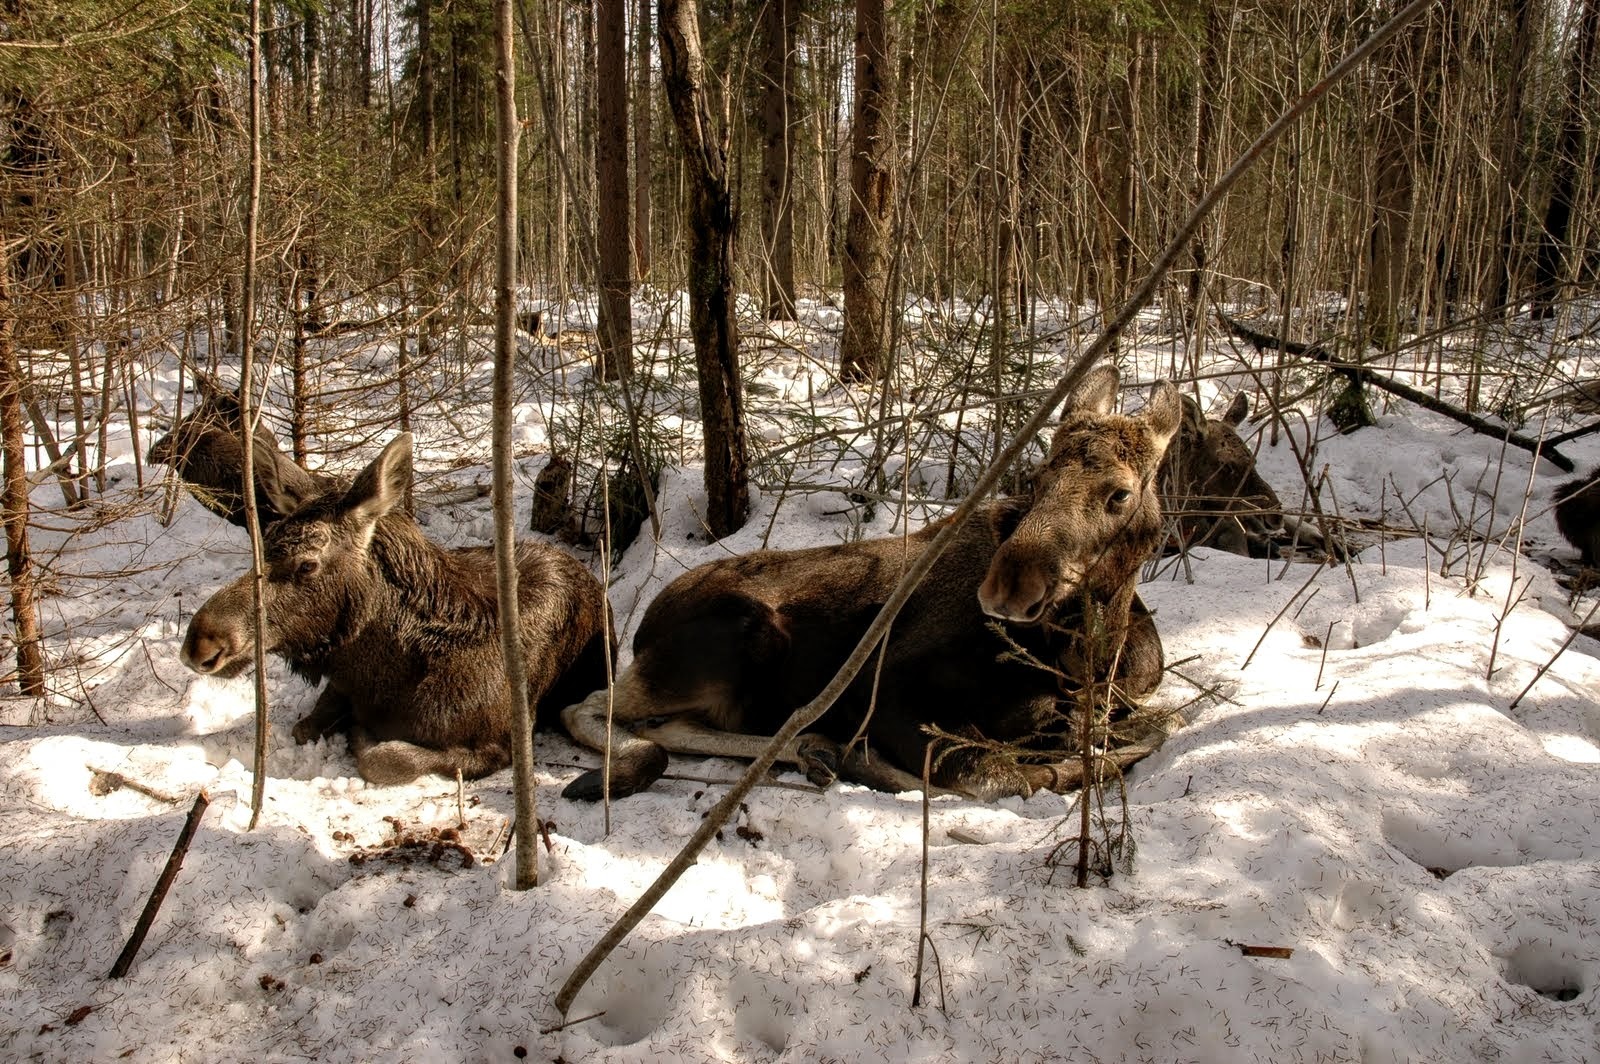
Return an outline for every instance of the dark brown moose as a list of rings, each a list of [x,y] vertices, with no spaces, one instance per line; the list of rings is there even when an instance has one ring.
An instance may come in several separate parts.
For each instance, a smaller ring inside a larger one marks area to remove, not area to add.
[[[1259,474],[1253,454],[1236,431],[1249,415],[1249,397],[1242,391],[1235,396],[1221,419],[1207,419],[1194,398],[1182,396],[1183,417],[1179,435],[1168,449],[1157,480],[1163,507],[1169,519],[1175,521],[1180,547],[1205,546],[1254,558],[1280,557],[1297,548],[1333,554],[1323,536],[1309,524],[1285,514],[1277,493]]]
[[[201,402],[150,447],[149,461],[170,465],[193,497],[213,513],[242,528],[245,524],[243,491],[243,448],[240,440],[241,410],[238,392],[225,390],[202,374],[195,374]],[[252,437],[258,513],[264,525],[285,515],[280,500],[294,508],[338,482],[306,472],[279,448],[279,441],[264,423],[258,423]]]
[[[294,509],[293,500],[280,500],[290,512],[266,531],[265,646],[306,678],[328,680],[311,713],[294,725],[293,738],[302,743],[346,731],[362,777],[379,784],[403,783],[425,773],[481,777],[509,765],[512,714],[501,653],[493,553],[486,547],[446,550],[429,541],[400,505],[412,475],[412,438],[408,432],[393,439],[346,491],[333,489]],[[548,711],[547,717],[606,682],[604,591],[596,579],[578,560],[547,544],[522,544],[518,556],[521,639],[528,670],[530,703]],[[248,574],[215,593],[192,618],[182,650],[183,663],[200,674],[230,677],[246,671],[253,659],[252,593]]]
[[[1070,401],[1030,497],[992,501],[975,513],[895,619],[879,676],[870,664],[819,723],[820,733],[803,736],[783,756],[818,782],[837,776],[890,791],[919,788],[929,726],[974,742],[944,749],[931,775],[935,784],[983,799],[1069,785],[1058,765],[1030,762],[992,744],[1035,742],[1061,726],[1061,676],[1085,676],[1084,659],[1098,659],[1097,680],[1106,678],[1106,635],[1122,628],[1127,633],[1116,673],[1123,699],[1136,700],[1155,690],[1163,670],[1162,646],[1151,617],[1132,590],[1138,567],[1158,545],[1163,523],[1154,486],[1157,468],[1180,419],[1178,392],[1163,381],[1140,417],[1114,414],[1116,371],[1091,373]],[[666,770],[666,751],[754,758],[794,709],[813,699],[849,654],[915,554],[926,549],[943,521],[909,536],[794,551],[761,551],[717,561],[679,576],[651,602],[634,639],[634,660],[615,686],[611,795],[622,796],[646,788]],[[596,750],[604,749],[607,692],[601,690],[562,715],[571,736]],[[600,798],[602,779],[597,769],[569,784],[567,797]],[[863,744],[850,743],[875,697]],[[1041,664],[1019,661],[1019,649]]]
[[[1600,568],[1600,467],[1583,476],[1563,483],[1555,489],[1555,517],[1559,531],[1579,551],[1584,565],[1591,568]]]

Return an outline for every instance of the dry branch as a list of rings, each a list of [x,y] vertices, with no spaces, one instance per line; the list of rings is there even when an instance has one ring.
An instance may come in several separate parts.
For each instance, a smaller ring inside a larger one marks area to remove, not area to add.
[[[1499,439],[1544,458],[1567,473],[1575,469],[1574,463],[1549,443],[1524,436],[1487,419],[1460,409],[1423,391],[1372,370],[1363,364],[1344,361],[1320,345],[1291,341],[1256,330],[1225,315],[1217,315],[1229,330],[1261,352],[1278,350],[1327,365],[1332,371],[1359,383],[1369,384],[1457,422],[1481,434]]]
[[[967,498],[954,510],[948,523],[907,570],[846,661],[816,698],[794,712],[738,781],[701,822],[700,826],[646,891],[581,960],[559,990],[554,1003],[564,1016],[594,971],[686,871],[784,749],[828,710],[861,670],[905,602],[971,516],[998,483],[1002,474],[1019,456],[1095,364],[1113,345],[1152,297],[1181,252],[1188,248],[1203,220],[1260,155],[1338,82],[1399,30],[1420,15],[1434,0],[1412,0],[1299,98],[1253,142],[1201,200],[1152,265],[1149,273],[1092,345],[1068,369],[1045,400],[978,479]]]
[[[183,862],[198,826],[209,803],[209,796],[202,790],[196,797],[178,838],[127,943],[109,973],[109,978],[121,978],[127,974]]]

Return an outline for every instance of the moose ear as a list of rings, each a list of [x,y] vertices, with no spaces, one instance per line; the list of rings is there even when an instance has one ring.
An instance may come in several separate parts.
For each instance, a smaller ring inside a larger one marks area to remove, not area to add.
[[[1063,420],[1070,413],[1082,411],[1102,415],[1111,413],[1114,408],[1119,384],[1119,374],[1114,366],[1106,365],[1089,372],[1067,398],[1062,411]]]
[[[272,515],[265,515],[262,520],[267,521],[287,516],[297,511],[318,493],[315,483],[308,474],[274,447],[258,437],[253,440],[253,465],[258,488],[276,512]]]
[[[1234,397],[1224,415],[1222,420],[1231,427],[1236,428],[1245,421],[1249,414],[1250,404],[1248,394],[1241,390]]]
[[[1177,432],[1183,418],[1183,401],[1176,387],[1170,381],[1162,380],[1154,386],[1150,399],[1141,415],[1150,429],[1158,456],[1164,452],[1169,442]]]
[[[377,520],[403,503],[406,489],[412,479],[412,433],[404,432],[395,437],[357,477],[343,499],[342,508],[360,524],[370,530]]]
[[[1181,412],[1181,429],[1186,438],[1192,437],[1197,440],[1203,437],[1205,433],[1206,419],[1199,404],[1192,396],[1180,394]]]
[[[228,392],[215,377],[198,367],[193,367],[192,376],[196,392],[204,400],[216,400],[225,396],[230,396],[237,401],[237,392]]]

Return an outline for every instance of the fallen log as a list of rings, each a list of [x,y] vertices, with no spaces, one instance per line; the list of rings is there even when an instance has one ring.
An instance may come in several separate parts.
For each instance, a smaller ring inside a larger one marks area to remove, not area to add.
[[[1397,381],[1362,364],[1343,361],[1320,345],[1291,341],[1256,330],[1225,315],[1218,314],[1219,318],[1228,330],[1262,352],[1278,350],[1328,366],[1331,371],[1358,383],[1371,385],[1459,423],[1479,433],[1496,438],[1543,458],[1565,472],[1574,472],[1575,463],[1545,440],[1530,438],[1487,419],[1460,409],[1421,390]]]

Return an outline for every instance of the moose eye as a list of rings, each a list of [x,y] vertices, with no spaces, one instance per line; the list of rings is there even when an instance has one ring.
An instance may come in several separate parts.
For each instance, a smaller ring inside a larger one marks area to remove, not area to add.
[[[1132,499],[1132,492],[1126,489],[1118,489],[1109,496],[1107,503],[1108,511],[1117,512],[1125,508]]]
[[[308,578],[316,574],[320,567],[320,562],[315,559],[306,559],[299,562],[296,566],[294,572],[295,578],[302,579]]]

